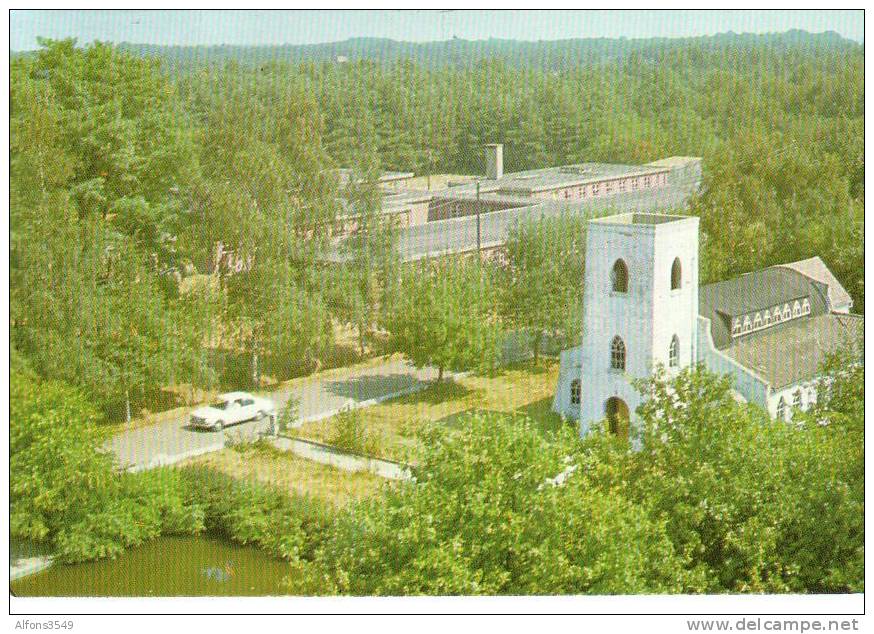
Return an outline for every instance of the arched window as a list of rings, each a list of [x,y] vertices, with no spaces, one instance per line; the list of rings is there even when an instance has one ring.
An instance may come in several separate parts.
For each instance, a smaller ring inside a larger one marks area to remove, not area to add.
[[[797,389],[793,395],[793,400],[792,405],[793,409],[798,410],[802,409],[803,407],[802,393],[801,389]]]
[[[618,336],[613,338],[611,345],[611,368],[615,370],[625,370],[626,366],[626,349],[623,340]]]
[[[681,289],[682,270],[681,263],[678,256],[673,262],[671,269],[671,290]]]
[[[785,399],[781,396],[780,400],[779,400],[776,412],[778,420],[786,420],[786,416],[787,410]]]
[[[782,316],[784,321],[790,319],[791,319],[792,316],[791,309],[788,303],[786,303],[783,308],[783,312]]]
[[[743,326],[743,332],[746,333],[751,331],[752,329],[752,323],[749,316],[748,315],[744,317]]]
[[[763,323],[765,326],[770,325],[771,321],[771,316],[769,310],[766,309],[763,314]]]
[[[778,306],[773,309],[772,316],[772,322],[775,323],[780,323],[782,319],[781,314],[780,307]]]
[[[571,404],[575,405],[579,405],[581,402],[581,383],[580,379],[573,379],[570,386],[571,394]]]
[[[802,314],[809,314],[810,312],[810,306],[809,299],[805,298],[802,303]]]
[[[678,367],[679,363],[679,340],[677,336],[678,335],[674,335],[671,341],[669,349],[669,367]]]
[[[733,326],[732,333],[735,337],[741,333],[741,322],[740,318],[736,318],[733,323]]]
[[[761,328],[763,324],[762,319],[761,313],[756,312],[753,321],[753,325],[754,329],[756,329]]]
[[[799,317],[801,314],[801,306],[800,302],[796,300],[794,303],[793,308],[793,317]]]
[[[611,277],[612,290],[615,292],[626,293],[628,288],[628,269],[623,259],[617,259],[612,268]]]

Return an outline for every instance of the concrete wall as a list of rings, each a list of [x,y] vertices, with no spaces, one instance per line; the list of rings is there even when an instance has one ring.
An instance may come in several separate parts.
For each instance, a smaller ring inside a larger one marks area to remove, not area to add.
[[[425,201],[418,202],[411,204],[408,219],[408,226],[414,226],[424,224],[428,222],[429,214],[429,201],[425,200]]]
[[[582,380],[581,355],[581,346],[561,351],[559,374],[552,405],[552,410],[570,420],[579,420],[580,414],[580,405],[571,403],[571,385],[574,379]]]

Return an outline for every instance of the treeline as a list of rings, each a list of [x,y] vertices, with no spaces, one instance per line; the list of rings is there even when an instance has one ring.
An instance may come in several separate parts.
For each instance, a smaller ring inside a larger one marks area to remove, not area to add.
[[[590,38],[538,41],[493,39],[473,41],[455,37],[446,41],[412,42],[370,37],[352,38],[343,41],[306,45],[243,46],[233,45],[203,46],[171,46],[121,43],[119,49],[142,56],[159,57],[174,71],[186,72],[208,65],[223,65],[229,61],[254,66],[280,61],[286,63],[336,61],[339,56],[355,61],[363,60],[384,64],[408,59],[422,66],[468,68],[486,60],[498,59],[513,66],[550,71],[622,60],[634,55],[644,59],[655,59],[667,52],[680,49],[696,48],[711,52],[755,48],[777,51],[800,49],[811,52],[858,49],[862,46],[831,31],[815,34],[793,29],[784,33],[753,34],[723,33],[710,36],[683,38]]]
[[[581,236],[583,223],[519,228],[499,265],[434,263],[423,286],[416,268],[398,265],[393,230],[381,215],[375,178],[380,169],[480,173],[483,143],[504,142],[508,170],[586,161],[644,162],[671,155],[703,155],[706,185],[691,209],[702,216],[702,282],[707,282],[773,264],[819,254],[863,308],[863,55],[860,47],[689,46],[552,72],[485,60],[470,68],[426,67],[410,62],[205,67],[186,75],[170,75],[158,60],[138,57],[101,44],[78,49],[73,41],[47,42],[39,52],[11,63],[11,203],[10,306],[13,358],[42,377],[81,386],[100,409],[118,416],[147,403],[162,386],[185,385],[194,390],[260,384],[262,374],[281,377],[311,370],[329,358],[339,323],[356,331],[360,352],[381,344],[448,369],[471,365],[473,350],[488,351],[497,330],[520,329],[573,339],[579,335],[575,312],[552,309],[574,304],[583,257],[581,240],[557,244],[562,231]],[[345,246],[350,256],[346,266],[325,266],[323,257],[337,216],[351,209],[360,215],[360,230]],[[430,303],[445,297],[446,310],[433,312],[437,323],[404,321],[411,296]],[[359,177],[340,204],[333,166],[353,167]],[[488,327],[480,332],[457,329],[460,323]]]

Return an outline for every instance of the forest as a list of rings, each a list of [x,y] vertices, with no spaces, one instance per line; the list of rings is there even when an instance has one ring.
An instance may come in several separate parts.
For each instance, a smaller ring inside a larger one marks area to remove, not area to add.
[[[703,156],[704,183],[687,211],[702,218],[701,283],[716,281],[774,264],[820,255],[852,296],[856,312],[864,312],[864,53],[861,45],[801,46],[788,37],[738,45],[689,40],[682,45],[591,56],[583,63],[544,66],[484,58],[469,64],[425,64],[415,59],[189,64],[182,68],[108,44],[45,40],[36,54],[14,56],[10,68],[10,339],[14,464],[31,475],[14,484],[12,534],[55,541],[72,561],[103,556],[162,531],[197,531],[212,515],[191,500],[173,473],[117,479],[98,450],[103,424],[130,418],[171,387],[192,398],[223,388],[259,388],[270,378],[297,376],[329,363],[340,327],[356,332],[359,355],[400,351],[419,364],[454,370],[488,369],[503,332],[530,331],[535,358],[542,333],[575,343],[584,224],[573,218],[515,228],[504,260],[479,264],[465,259],[403,266],[394,253],[394,229],[381,218],[375,175],[381,170],[481,174],[483,143],[504,142],[507,172],[586,161],[638,164],[674,155]],[[683,387],[702,417],[679,420],[675,445],[652,438],[646,452],[630,456],[596,439],[579,449],[565,439],[546,449],[527,429],[473,422],[465,445],[453,437],[433,440],[440,452],[479,445],[505,476],[531,457],[530,468],[517,484],[472,479],[476,458],[450,471],[437,453],[422,464],[422,489],[397,492],[350,512],[310,541],[315,528],[289,511],[302,546],[275,547],[305,569],[294,592],[431,593],[858,591],[863,583],[861,534],[861,376],[839,376],[836,396],[806,422],[811,432],[763,430],[758,413],[733,406],[716,378],[692,373]],[[542,499],[543,526],[521,516],[523,498],[570,453],[596,466],[597,488],[579,482]],[[345,245],[352,257],[344,266],[324,263],[340,207],[335,167],[349,167],[362,177],[346,192],[362,212],[361,228]],[[378,548],[362,553],[361,525],[374,545],[387,544],[390,524],[439,506],[454,512],[433,524],[412,523],[403,543],[408,568],[389,569]],[[580,518],[622,518],[547,555],[537,547],[571,504]],[[742,467],[725,461],[736,442],[760,443],[766,433],[781,470],[772,473],[767,459]],[[680,467],[682,449],[706,456],[684,491],[666,489],[657,474]],[[460,498],[501,495],[509,524],[489,509],[452,507]],[[609,532],[650,546],[632,561],[607,547]],[[471,543],[452,528],[470,520],[495,538],[488,546]],[[70,472],[85,480],[74,506],[60,494]],[[214,261],[218,245],[242,264],[235,271]],[[551,311],[533,298],[552,295],[574,311]],[[745,486],[763,492],[753,508],[737,504]],[[699,433],[705,420],[726,431],[708,440]],[[781,517],[770,503],[782,499],[798,502]],[[836,509],[831,520],[815,526],[821,509]],[[99,516],[120,533],[100,533]],[[53,434],[59,419],[76,424]],[[836,485],[823,492],[817,477]],[[127,501],[105,507],[107,496]],[[810,552],[827,553],[814,565]]]

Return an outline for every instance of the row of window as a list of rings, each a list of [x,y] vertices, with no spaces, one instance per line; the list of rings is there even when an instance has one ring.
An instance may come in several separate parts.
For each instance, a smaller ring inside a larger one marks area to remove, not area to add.
[[[613,339],[611,343],[610,354],[610,368],[616,370],[626,370],[626,347],[622,338],[617,335]],[[668,363],[669,367],[678,367],[679,363],[680,347],[679,337],[675,334],[672,338],[669,347]]]
[[[623,259],[619,258],[614,264],[611,273],[611,285],[613,292],[622,293],[627,293],[629,279],[628,268]],[[682,280],[682,265],[678,256],[672,263],[670,277],[671,290],[676,290],[681,288]]]
[[[733,320],[732,333],[734,337],[784,322],[788,320],[810,314],[811,310],[809,299],[805,298],[791,302],[787,302],[782,306],[778,306],[741,317],[737,317]]]
[[[663,174],[662,175],[644,176],[641,182],[640,177],[610,181],[598,182],[593,183],[576,187],[566,188],[562,191],[562,195],[565,199],[578,198],[583,198],[587,196],[599,196],[601,192],[601,184],[603,184],[603,192],[608,195],[616,191],[623,193],[627,191],[635,191],[640,188],[648,188],[652,186],[662,185],[666,184],[667,175]]]
[[[814,387],[807,388],[807,398],[805,403],[803,391],[800,387],[793,393],[791,409],[794,411],[805,411],[815,402],[816,394]],[[785,398],[781,396],[779,400],[776,412],[778,420],[787,420],[789,411]]]
[[[621,337],[615,336],[611,342],[610,353],[610,369],[624,371],[626,368],[626,347]],[[679,366],[680,344],[678,336],[674,334],[669,346],[668,365],[673,368]],[[580,380],[574,379],[571,383],[571,403],[577,406],[580,402]]]

